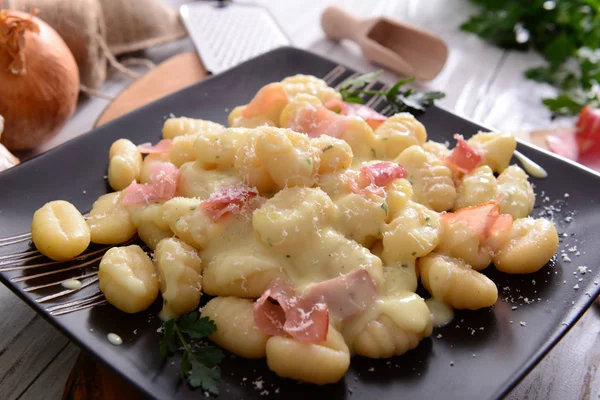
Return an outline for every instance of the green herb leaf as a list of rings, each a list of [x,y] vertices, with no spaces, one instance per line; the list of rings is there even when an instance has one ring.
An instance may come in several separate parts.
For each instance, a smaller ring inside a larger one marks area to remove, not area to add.
[[[437,91],[425,92],[415,92],[413,89],[401,90],[403,86],[415,81],[414,77],[399,80],[388,91],[376,90],[369,90],[365,89],[369,84],[376,81],[382,71],[376,71],[378,72],[368,73],[349,80],[344,81],[340,86],[339,92],[342,96],[342,100],[346,102],[364,104],[364,100],[360,95],[378,95],[383,97],[391,108],[395,113],[407,111],[414,112],[422,111],[428,106],[433,104],[437,100],[443,98],[445,94]]]
[[[323,153],[333,148],[334,147],[331,143],[330,145],[328,145],[322,149],[322,151]]]
[[[189,374],[188,381],[190,385],[195,388],[201,388],[213,394],[219,394],[218,382],[220,377],[220,372],[219,368],[210,368],[200,362],[191,359],[191,371]]]
[[[209,345],[207,345],[194,352],[195,359],[212,368],[218,365],[223,359],[225,355],[221,349],[217,347]]]
[[[212,320],[207,317],[203,317],[198,319],[198,312],[193,312],[184,315],[178,322],[179,329],[184,333],[188,335],[194,339],[202,339],[207,337],[216,331],[216,326]]]
[[[175,321],[172,318],[163,324],[163,336],[160,342],[160,352],[164,359],[177,350],[176,336],[174,330]]]
[[[207,345],[191,345],[186,338],[201,339],[206,337],[216,331],[216,326],[213,321],[206,317],[198,318],[199,312],[192,312],[182,316],[178,321],[171,319],[163,323],[163,337],[160,343],[161,354],[165,357],[178,351],[182,353],[180,364],[180,377],[189,383],[191,387],[196,388],[200,387],[205,390],[215,394],[219,394],[218,382],[220,375],[220,370],[217,366],[224,358],[224,352],[215,346]]]
[[[524,1],[517,0],[470,0],[482,7],[479,13],[474,15],[460,27],[464,30],[473,33],[503,48],[524,50],[534,49],[544,56],[549,64],[527,70],[524,76],[538,82],[550,84],[560,90],[556,98],[543,99],[543,103],[556,115],[576,115],[586,104],[597,108],[600,104],[598,85],[600,81],[600,50],[595,50],[600,47],[600,0]]]

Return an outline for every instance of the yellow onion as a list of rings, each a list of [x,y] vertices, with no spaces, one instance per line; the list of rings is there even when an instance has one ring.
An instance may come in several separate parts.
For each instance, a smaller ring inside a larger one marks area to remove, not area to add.
[[[4,131],[0,142],[12,151],[32,149],[54,136],[72,115],[75,109],[79,90],[79,73],[74,57],[61,37],[47,24],[35,16],[16,11],[2,10],[0,14],[0,113],[5,119]]]

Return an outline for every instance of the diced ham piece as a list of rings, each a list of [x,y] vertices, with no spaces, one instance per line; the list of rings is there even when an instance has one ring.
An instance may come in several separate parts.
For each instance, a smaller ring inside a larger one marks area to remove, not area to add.
[[[361,104],[345,102],[335,98],[329,100],[325,103],[325,107],[329,109],[340,113],[347,116],[357,116],[363,119],[374,130],[387,120],[387,117],[377,112],[368,106]]]
[[[175,196],[179,179],[179,170],[174,164],[167,162],[156,162],[152,164],[150,174],[150,184],[140,184],[134,181],[128,187],[124,189],[124,196],[122,200],[123,204],[130,205],[145,204],[151,202],[163,202],[169,200]]]
[[[326,303],[331,314],[335,315],[343,319],[357,314],[367,309],[377,299],[377,289],[375,283],[371,278],[366,270],[360,269],[339,277],[315,284],[306,290],[304,297],[313,301]]]
[[[338,138],[342,136],[345,130],[345,118],[334,112],[322,106],[308,106],[301,109],[294,118],[291,118],[286,127],[300,133],[304,133],[312,138],[319,137],[322,135],[326,135]]]
[[[452,224],[460,221],[464,221],[484,240],[492,236],[511,228],[513,221],[511,214],[500,214],[500,207],[496,201],[490,201],[474,206],[465,208],[452,213],[447,213],[441,214],[442,219],[447,223]]]
[[[299,341],[310,343],[316,343],[326,341],[329,325],[329,312],[326,304],[297,296],[294,288],[290,283],[277,279],[271,282],[260,298],[254,303],[253,310],[254,322],[258,328],[269,335],[280,336],[288,335]]]
[[[479,151],[470,146],[461,135],[455,133],[454,137],[457,141],[457,145],[446,158],[445,161],[453,165],[461,172],[466,173],[470,172],[479,166],[482,161],[482,157]]]
[[[361,194],[369,193],[381,195],[385,194],[384,187],[386,186],[396,179],[406,178],[408,175],[406,169],[397,163],[385,161],[367,165],[362,167],[358,181],[352,176],[349,176],[349,184],[350,188],[354,193]]]
[[[242,114],[243,117],[249,118],[267,115],[276,110],[280,110],[288,104],[289,98],[282,84],[280,83],[271,83],[261,88],[247,106],[243,109]]]
[[[250,200],[258,195],[258,191],[254,188],[250,188],[242,184],[222,188],[211,194],[209,198],[200,204],[200,207],[204,209],[211,217],[215,221],[220,219],[226,215],[231,214],[237,214],[241,212],[247,207]]]
[[[141,154],[164,153],[168,153],[171,151],[173,144],[171,139],[163,139],[153,146],[151,143],[144,143],[137,146],[138,150]]]

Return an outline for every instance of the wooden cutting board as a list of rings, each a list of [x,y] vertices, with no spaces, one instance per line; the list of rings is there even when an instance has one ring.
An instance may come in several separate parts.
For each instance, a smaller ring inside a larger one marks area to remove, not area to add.
[[[187,52],[175,56],[165,61],[134,82],[117,96],[106,108],[93,126],[97,127],[134,110],[153,101],[191,85],[209,76],[209,72],[205,68],[195,52]]]
[[[165,61],[134,82],[117,96],[106,108],[93,126],[97,127],[151,102],[206,78],[209,74],[202,64],[196,53],[189,52],[177,55]],[[112,372],[97,362],[89,355],[83,351],[81,351],[73,367],[64,389],[62,400],[136,400],[144,398],[134,388]]]

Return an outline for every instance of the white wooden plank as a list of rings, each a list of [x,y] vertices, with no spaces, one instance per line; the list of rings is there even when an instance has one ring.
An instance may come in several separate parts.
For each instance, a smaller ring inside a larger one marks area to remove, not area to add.
[[[43,371],[55,357],[68,343],[67,339],[40,317],[36,316],[8,345],[0,355],[0,393],[3,400],[17,399],[20,394],[35,381],[39,373]]]
[[[62,395],[64,387],[75,361],[80,351],[78,347],[72,344],[68,344],[65,349],[61,351],[51,363],[24,392],[19,398],[19,400],[36,400],[43,399],[60,399]]]

